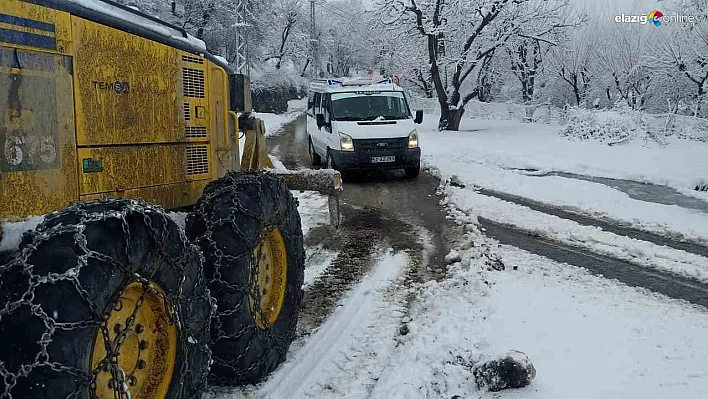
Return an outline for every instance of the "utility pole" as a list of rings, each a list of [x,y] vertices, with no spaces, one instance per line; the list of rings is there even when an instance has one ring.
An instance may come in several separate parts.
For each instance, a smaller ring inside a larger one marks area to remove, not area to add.
[[[247,21],[249,14],[248,4],[250,0],[236,0],[236,23],[235,25],[237,33],[237,42],[235,66],[236,73],[245,75],[249,75],[248,51],[246,30],[250,26]]]
[[[319,69],[317,42],[318,42],[317,36],[316,25],[316,17],[315,0],[310,0],[311,12],[311,49],[312,53],[311,58],[312,70],[312,74],[315,79],[319,77],[318,75]]]

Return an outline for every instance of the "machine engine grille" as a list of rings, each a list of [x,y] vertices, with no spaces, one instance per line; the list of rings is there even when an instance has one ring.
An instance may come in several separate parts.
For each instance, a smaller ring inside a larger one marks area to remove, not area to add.
[[[202,145],[202,146],[186,146],[187,168],[187,175],[198,175],[205,174],[209,173],[209,167],[208,150],[207,146]]]
[[[186,128],[186,138],[206,138],[207,136],[207,128],[203,126],[189,126],[187,127]]]
[[[190,104],[188,103],[184,103],[183,107],[184,111],[184,119],[187,121],[191,120],[191,115]]]
[[[202,64],[204,63],[203,59],[196,57],[189,56],[183,55],[182,57],[182,61],[185,62],[195,63],[198,64]]]
[[[183,68],[183,93],[185,97],[198,98],[205,98],[205,72],[202,70],[187,68]]]

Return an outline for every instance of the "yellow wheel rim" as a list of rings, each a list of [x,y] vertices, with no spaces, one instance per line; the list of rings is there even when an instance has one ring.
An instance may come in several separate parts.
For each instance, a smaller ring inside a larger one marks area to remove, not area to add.
[[[282,234],[278,228],[269,228],[263,230],[261,235],[262,239],[254,251],[254,263],[251,275],[251,286],[249,300],[251,312],[258,327],[264,330],[276,323],[283,306],[287,282],[287,252]]]
[[[164,299],[164,292],[154,284],[150,284],[147,289],[138,281],[127,286],[116,303],[107,320],[107,331],[101,328],[95,338],[91,366],[91,370],[98,373],[96,378],[95,397],[102,399],[124,398],[153,399],[165,399],[169,389],[173,374],[177,350],[177,330]],[[117,360],[107,355],[106,333],[111,351],[117,353]],[[133,314],[135,319],[129,320]]]

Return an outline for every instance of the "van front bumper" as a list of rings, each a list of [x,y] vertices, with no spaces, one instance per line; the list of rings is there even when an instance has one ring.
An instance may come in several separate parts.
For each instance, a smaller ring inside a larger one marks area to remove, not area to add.
[[[339,170],[366,169],[399,169],[416,167],[420,165],[421,150],[420,148],[389,151],[379,151],[373,152],[361,151],[357,151],[355,143],[355,151],[346,151],[330,150],[336,167]],[[382,162],[374,162],[375,158],[388,157],[394,157],[394,161]]]

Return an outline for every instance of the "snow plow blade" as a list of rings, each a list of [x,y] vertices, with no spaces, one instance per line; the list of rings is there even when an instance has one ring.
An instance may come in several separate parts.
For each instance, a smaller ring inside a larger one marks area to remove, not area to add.
[[[266,129],[263,121],[249,114],[245,114],[239,120],[239,129],[245,133],[243,156],[241,162],[241,170],[269,169],[269,171],[280,176],[286,183],[290,190],[301,191],[315,191],[328,196],[328,202],[330,218],[330,224],[336,228],[340,226],[339,195],[343,191],[342,180],[340,172],[330,169],[323,169],[317,170],[311,169],[297,170],[275,169],[273,163],[268,155],[265,136]]]
[[[291,190],[300,191],[315,191],[328,196],[328,200],[330,220],[330,224],[335,227],[339,227],[340,222],[339,197],[343,190],[341,174],[337,171],[332,169],[325,169],[315,170],[311,169],[297,170],[291,170],[275,169],[271,171],[283,179]]]

